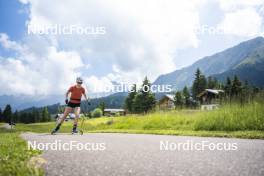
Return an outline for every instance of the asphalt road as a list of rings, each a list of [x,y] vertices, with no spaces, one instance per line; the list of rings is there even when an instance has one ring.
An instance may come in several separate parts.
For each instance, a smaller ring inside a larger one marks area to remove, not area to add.
[[[55,135],[43,134],[25,133],[22,136],[33,144],[34,140],[41,148],[44,144],[57,142],[57,148],[48,148],[48,150],[43,152],[42,156],[47,162],[44,167],[46,174],[51,176],[60,175],[71,175],[110,176],[124,176],[128,175],[145,176],[197,175],[208,176],[216,175],[223,176],[252,176],[256,175],[260,176],[264,176],[264,140],[254,140],[238,139],[218,138],[188,137],[157,135],[133,134],[86,134],[82,136],[78,135],[61,134]],[[71,140],[73,145],[71,150],[67,148],[66,144],[70,144]],[[65,144],[64,150],[59,150],[59,145]],[[218,151],[214,146],[219,146],[218,149],[223,149]],[[77,150],[84,148],[85,145],[87,149]],[[201,151],[201,146],[205,148]],[[168,144],[169,148],[164,147]],[[78,144],[79,148],[74,145]]]

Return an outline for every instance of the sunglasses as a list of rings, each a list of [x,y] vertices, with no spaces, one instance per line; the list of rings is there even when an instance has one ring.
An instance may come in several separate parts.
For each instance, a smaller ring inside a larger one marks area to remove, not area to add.
[[[77,82],[77,84],[82,84],[82,82]]]

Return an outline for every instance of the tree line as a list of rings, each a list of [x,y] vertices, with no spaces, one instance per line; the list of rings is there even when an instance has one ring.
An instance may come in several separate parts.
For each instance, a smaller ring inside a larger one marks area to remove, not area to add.
[[[193,82],[191,87],[185,86],[182,90],[174,92],[174,103],[176,107],[189,107],[187,108],[197,107],[199,100],[197,96],[206,89],[220,89],[224,90],[223,101],[228,102],[239,101],[241,104],[252,101],[260,90],[259,88],[249,85],[247,81],[242,82],[236,75],[233,78],[227,77],[224,83],[220,82],[215,78],[211,76],[207,77],[198,68],[194,75],[195,78]],[[136,84],[134,84],[127,97],[125,100],[124,107],[128,112],[133,113],[146,113],[154,109],[156,105],[156,101],[154,93],[151,92],[150,88],[151,84],[147,77],[145,77],[142,84],[138,90]],[[25,123],[46,122],[51,120],[51,116],[49,112],[47,107],[41,108],[31,108],[30,111],[17,111],[13,112],[11,105],[7,105],[2,112],[0,107],[0,122],[16,122]],[[101,101],[96,107],[101,110],[103,115],[105,105],[104,101]],[[63,107],[57,104],[57,112],[62,113],[63,111]]]
[[[252,101],[260,90],[260,88],[253,86],[249,85],[247,81],[242,82],[237,75],[234,75],[233,78],[227,77],[225,82],[223,83],[219,82],[216,78],[214,78],[211,76],[207,77],[203,74],[202,73],[199,68],[198,68],[195,73],[195,78],[192,85],[189,89],[185,86],[182,91],[176,91],[174,99],[174,102],[176,106],[182,108],[180,107],[186,106],[184,107],[197,106],[199,101],[199,100],[197,96],[201,93],[206,89],[219,89],[224,90],[224,94],[222,98],[222,101],[232,103],[230,102],[238,101],[242,104]]]
[[[9,123],[13,122],[18,123],[31,123],[42,122],[46,122],[51,121],[51,115],[50,115],[48,110],[47,107],[45,107],[39,110],[34,109],[30,112],[22,112],[24,111],[18,112],[19,111],[12,112],[12,108],[11,105],[7,104],[3,111],[2,111],[0,107],[0,122],[4,122]]]
[[[235,101],[243,104],[252,101],[260,90],[258,87],[253,86],[249,85],[247,81],[242,82],[236,74],[231,78],[227,77],[225,82],[220,82],[214,77],[210,76],[206,77],[198,67],[194,75],[194,80],[192,84],[189,88],[186,86],[181,90],[174,92],[174,102],[175,106],[180,108],[184,107],[191,108],[195,108],[199,105],[200,101],[197,96],[201,93],[206,89],[213,89],[224,90],[223,97],[220,98],[224,102],[228,102],[230,103]],[[154,108],[156,104],[156,100],[154,94],[150,90],[146,91],[144,88],[151,85],[146,76],[139,91],[135,83],[125,100],[125,104],[124,106],[127,111],[131,113],[146,113]]]

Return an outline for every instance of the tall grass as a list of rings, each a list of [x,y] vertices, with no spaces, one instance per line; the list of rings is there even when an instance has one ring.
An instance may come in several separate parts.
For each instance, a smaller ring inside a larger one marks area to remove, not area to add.
[[[199,116],[196,120],[194,127],[195,130],[199,130],[222,131],[227,131],[250,130],[264,130],[264,104],[259,102],[251,102],[253,103],[243,104],[245,105],[237,104],[227,104],[217,110],[208,112],[200,113]]]
[[[32,165],[29,164],[29,162],[30,158],[36,155],[40,154],[40,152],[35,150],[29,150],[28,151],[26,142],[19,137],[19,133],[1,128],[0,129],[0,134],[1,138],[0,143],[0,175],[6,176],[17,175],[23,176],[32,175],[36,176],[40,175],[44,175],[42,169],[38,168],[36,168]]]
[[[97,118],[86,120],[84,127],[84,130],[88,131],[97,130],[113,129],[126,130],[124,129],[133,130],[192,130],[197,131],[201,130],[210,131],[232,131],[255,130],[264,130],[264,103],[255,102],[253,103],[245,104],[242,106],[238,103],[228,104],[221,106],[219,109],[210,111],[190,110],[178,110],[166,112],[162,112],[160,111],[144,115],[131,115],[119,117],[109,117]],[[17,129],[21,131],[46,132],[50,132],[53,127],[54,129],[55,123],[36,123],[38,124],[18,125]],[[65,122],[62,127],[60,131],[63,132],[70,132],[72,127],[72,122]]]
[[[152,113],[145,115],[131,115],[124,117],[105,118],[104,117],[105,121],[101,121],[101,123],[94,125],[90,121],[86,122],[91,124],[85,128],[87,129],[85,130],[92,130],[113,129],[128,129],[133,130],[131,129],[138,130],[181,130],[190,129],[194,121],[194,117],[191,115],[196,113],[191,113],[176,111],[172,111],[170,112],[158,112]]]
[[[235,137],[263,138],[264,134],[264,101],[255,101],[253,102],[242,105],[238,102],[236,103],[226,104],[219,107],[219,109],[210,111],[192,110],[175,110],[166,112],[158,111],[143,115],[130,115],[118,117],[105,117],[86,120],[84,126],[83,130],[91,132],[93,131],[102,132],[126,132],[165,134],[196,135],[203,135],[214,136],[216,132],[218,136],[230,136],[231,132]],[[55,125],[55,123],[48,122],[50,123],[42,123],[22,125],[22,124],[17,125],[16,129],[19,131],[50,132]],[[72,122],[65,122],[61,128],[60,132],[70,133],[72,126]]]
[[[222,105],[219,109],[211,111],[202,111],[196,110],[190,111],[182,110],[184,111],[157,112],[145,115],[133,115],[126,117],[121,117],[113,118],[106,120],[106,122],[101,121],[101,123],[95,125],[91,125],[87,126],[87,130],[117,129],[123,129],[146,130],[192,130],[199,131],[197,130],[216,131],[232,131],[255,130],[264,130],[264,104],[259,102],[247,103],[249,104],[240,105],[239,103]],[[108,123],[109,120],[112,123]]]

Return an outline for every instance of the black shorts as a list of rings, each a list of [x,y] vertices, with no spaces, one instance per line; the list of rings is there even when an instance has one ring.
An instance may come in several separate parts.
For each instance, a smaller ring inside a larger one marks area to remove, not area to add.
[[[69,107],[73,108],[80,107],[80,104],[82,103],[74,103],[70,102],[66,105]]]

